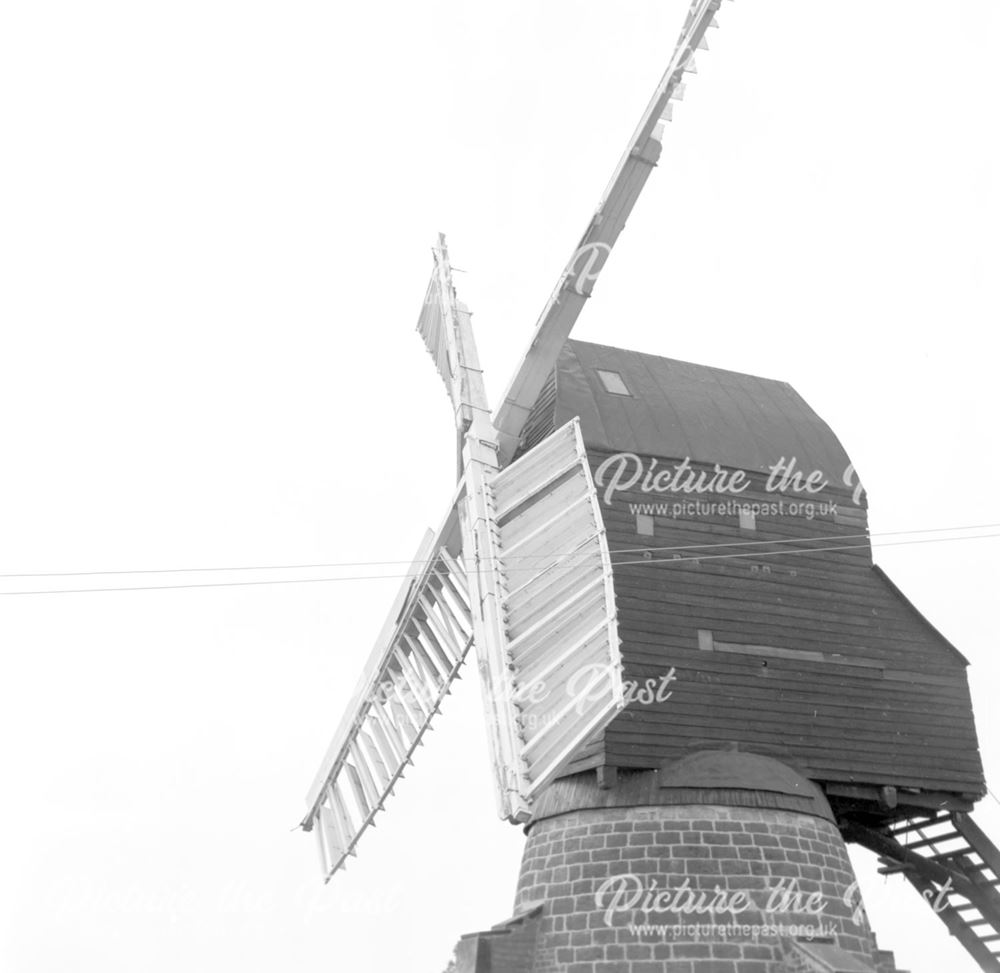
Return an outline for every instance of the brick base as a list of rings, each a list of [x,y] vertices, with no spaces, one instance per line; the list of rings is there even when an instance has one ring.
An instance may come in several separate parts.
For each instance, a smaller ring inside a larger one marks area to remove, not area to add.
[[[529,833],[515,902],[515,915],[543,904],[532,973],[774,973],[786,969],[795,940],[824,942],[843,951],[861,969],[876,969],[876,951],[844,843],[835,826],[822,818],[789,811],[735,807],[681,805],[576,810],[534,823]]]

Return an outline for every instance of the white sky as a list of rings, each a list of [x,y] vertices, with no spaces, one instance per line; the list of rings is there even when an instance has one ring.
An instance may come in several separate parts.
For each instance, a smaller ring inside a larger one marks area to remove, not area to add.
[[[0,324],[0,573],[410,559],[424,528],[441,518],[453,481],[453,436],[445,394],[414,331],[436,231],[447,231],[463,299],[471,306],[494,403],[667,61],[686,1],[335,4],[311,2],[9,2],[0,8]],[[356,862],[324,889],[311,838],[294,832],[308,785],[396,588],[385,580],[176,591],[0,597],[0,712],[5,786],[1,803],[0,965],[13,971],[442,970],[458,936],[509,916],[523,837],[495,818],[475,676],[471,669]],[[990,0],[772,1],[725,4],[649,184],[577,329],[577,337],[788,380],[837,432],[866,482],[874,532],[996,522],[996,348],[998,15]],[[883,548],[876,560],[968,659],[988,779],[999,779],[994,539]],[[883,885],[868,855],[856,856],[880,942],[912,973],[976,969],[902,879]],[[1000,839],[1000,807],[987,797],[976,818]],[[0,578],[2,590],[49,586]]]

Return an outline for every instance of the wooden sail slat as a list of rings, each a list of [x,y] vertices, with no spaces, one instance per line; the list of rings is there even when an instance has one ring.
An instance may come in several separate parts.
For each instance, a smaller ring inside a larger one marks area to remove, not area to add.
[[[391,781],[392,776],[388,770],[383,756],[370,733],[362,729],[358,737],[361,748],[368,757],[370,762],[370,767],[374,770],[378,789],[383,796]],[[366,725],[370,726],[374,725],[374,720],[370,719]]]
[[[422,636],[429,640],[450,659],[454,660],[461,656],[463,647],[449,635],[443,634],[440,621],[429,614],[423,618],[415,617],[414,621],[419,628]]]
[[[419,686],[415,687],[407,675],[398,659],[394,657],[393,666],[387,669],[387,676],[395,697],[402,705],[410,723],[409,734],[411,738],[418,734],[418,729],[426,715],[426,707],[420,704],[424,701],[422,692]]]
[[[392,712],[400,733],[404,733],[408,738],[408,746],[417,737],[418,733],[416,726],[403,700],[395,689],[396,693],[390,701],[389,707]]]
[[[320,808],[320,821],[313,827],[313,831],[315,838],[320,861],[321,870],[324,878],[333,870],[338,859],[333,855],[331,850],[327,846],[327,836],[325,828],[322,825],[322,805]]]
[[[362,819],[367,819],[372,812],[371,796],[365,787],[360,774],[355,765],[351,763],[345,763],[344,767],[348,780],[351,785]]]
[[[374,703],[370,710],[371,720],[370,724],[372,732],[383,752],[389,765],[394,765],[401,769],[406,760],[406,749],[381,707]]]
[[[360,776],[361,783],[367,798],[368,808],[367,817],[380,807],[380,792],[374,779],[366,757],[361,751],[357,735],[350,745],[350,751],[354,767]]]
[[[424,655],[431,654],[438,661],[434,671],[440,670],[446,679],[454,667],[454,661],[443,652],[437,642],[422,636],[415,619],[414,623],[408,631],[403,634],[403,639],[411,644],[419,644],[424,651]]]
[[[441,596],[440,589],[432,588],[437,594],[433,601],[433,615],[439,626],[455,644],[461,644],[464,640],[464,631],[447,607],[446,600]]]
[[[454,606],[457,606],[462,616],[458,626],[467,633],[471,631],[472,620],[468,605],[467,590],[460,590],[453,569],[443,570],[439,567],[435,572],[435,576],[449,592]]]
[[[419,639],[412,638],[407,633],[403,633],[403,639],[410,648],[411,658],[419,662],[425,681],[430,683],[436,693],[447,680],[448,669],[442,672],[431,658],[428,652],[421,643]]]
[[[396,659],[409,686],[410,694],[410,699],[413,703],[415,708],[419,708],[421,715],[421,722],[433,712],[433,707],[424,690],[426,682],[415,669],[407,655],[402,648],[396,652]]]
[[[468,584],[464,570],[457,560],[451,557],[447,550],[442,548],[439,553],[439,559],[447,569],[446,579],[456,588],[456,600],[460,602],[467,611],[470,598]],[[469,614],[469,620],[471,625],[471,614]]]
[[[353,841],[356,832],[341,790],[341,785],[339,781],[333,781],[326,792],[326,797],[333,810],[335,826],[344,846],[349,847]]]
[[[326,848],[326,858],[331,866],[342,859],[346,854],[346,846],[337,832],[334,813],[332,809],[323,803],[320,807],[320,826],[316,830],[323,835]]]

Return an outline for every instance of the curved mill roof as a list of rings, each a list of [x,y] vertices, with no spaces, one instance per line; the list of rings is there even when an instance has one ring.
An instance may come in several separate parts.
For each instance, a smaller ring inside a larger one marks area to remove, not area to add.
[[[539,406],[554,397],[553,429],[579,415],[586,445],[597,448],[728,466],[767,473],[778,460],[795,458],[799,470],[821,470],[836,484],[851,461],[832,430],[788,383],[572,339],[564,347],[555,369],[554,384],[540,397]],[[605,389],[598,370],[618,373],[630,394],[616,394]]]

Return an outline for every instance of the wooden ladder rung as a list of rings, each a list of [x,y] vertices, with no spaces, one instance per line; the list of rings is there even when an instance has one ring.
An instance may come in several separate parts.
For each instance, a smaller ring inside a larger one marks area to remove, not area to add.
[[[924,819],[915,822],[911,821],[905,826],[897,828],[891,828],[890,832],[895,836],[930,827],[944,823],[951,823],[950,815],[944,815],[939,817]]]
[[[941,861],[947,859],[952,859],[958,857],[963,857],[975,852],[970,846],[961,848],[924,856],[927,860],[936,861]]]
[[[963,837],[958,831],[951,831],[939,836],[929,837],[922,840],[903,845],[907,850],[911,850],[945,841]]]

